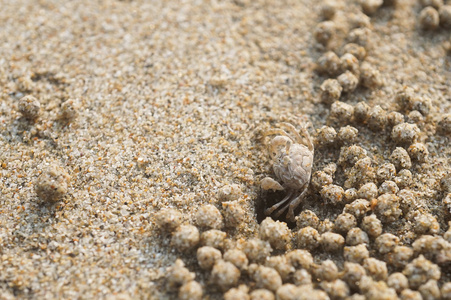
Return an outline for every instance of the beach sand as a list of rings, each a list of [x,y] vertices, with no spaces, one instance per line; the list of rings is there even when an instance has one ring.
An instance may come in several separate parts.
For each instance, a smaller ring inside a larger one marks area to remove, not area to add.
[[[401,212],[396,201],[393,223],[374,199],[367,199],[383,222],[383,232],[397,235],[399,245],[410,247],[423,234],[438,237],[446,252],[451,242],[449,227],[451,204],[442,201],[451,190],[443,179],[450,171],[450,121],[445,114],[451,112],[451,57],[447,51],[451,29],[422,30],[419,19],[422,5],[417,1],[398,0],[396,5],[383,5],[367,21],[356,1],[337,1],[333,21],[336,27],[330,42],[323,46],[314,39],[318,24],[323,21],[320,4],[312,0],[160,1],[21,1],[3,1],[0,5],[0,94],[1,100],[0,129],[0,299],[175,299],[179,287],[168,288],[167,270],[179,257],[196,277],[206,299],[221,299],[226,289],[211,281],[210,271],[201,269],[196,258],[197,243],[183,250],[176,248],[170,231],[156,225],[156,216],[161,209],[172,208],[180,212],[183,224],[198,225],[195,212],[208,203],[225,213],[224,202],[234,203],[242,219],[235,225],[226,217],[225,227],[217,227],[228,235],[221,250],[242,249],[249,240],[259,236],[259,224],[264,218],[265,201],[273,202],[285,194],[262,191],[258,182],[266,176],[274,176],[264,133],[281,122],[288,122],[299,128],[305,124],[316,145],[312,174],[332,163],[339,165],[332,182],[345,190],[375,180],[374,174],[362,183],[339,160],[342,148],[354,143],[366,150],[373,172],[387,162],[396,146],[410,148],[392,136],[392,128],[384,118],[381,126],[344,116],[321,101],[320,85],[331,76],[317,72],[317,61],[327,50],[334,51],[340,57],[347,41],[363,44],[367,57],[360,59],[379,71],[383,84],[374,88],[359,87],[351,92],[343,92],[339,100],[353,107],[363,101],[371,108],[379,105],[384,113],[399,111],[405,121],[417,125],[415,140],[426,146],[429,154],[425,161],[411,161],[411,182],[393,181],[413,194],[416,202]],[[310,209],[324,225],[316,231],[334,231],[333,224],[348,202],[330,203],[312,185],[297,212]],[[431,278],[444,294],[451,277],[449,261],[425,246],[426,252],[415,251],[409,262],[423,254],[442,271],[438,278]],[[347,124],[359,130],[354,142],[323,137],[316,132],[324,126],[331,126],[337,131]],[[311,251],[316,265],[329,258],[342,270],[345,259],[340,251],[332,253],[318,249]],[[397,93],[408,88],[427,106],[403,107],[396,99]],[[369,255],[388,265],[388,274],[405,270],[393,266],[388,256],[378,252],[374,239],[370,236]],[[241,269],[240,283],[247,294],[259,286],[257,274]],[[300,226],[290,222],[290,236],[285,249],[274,250],[271,255],[281,255],[298,247],[297,236]],[[21,98],[32,95],[39,103],[21,109]],[[369,21],[363,34],[352,30],[356,23]],[[34,106],[39,108],[37,115],[30,112]],[[321,289],[319,282],[314,280],[314,288]],[[352,288],[351,293],[366,294]],[[356,227],[362,226],[358,215]],[[426,229],[416,229],[421,222]]]

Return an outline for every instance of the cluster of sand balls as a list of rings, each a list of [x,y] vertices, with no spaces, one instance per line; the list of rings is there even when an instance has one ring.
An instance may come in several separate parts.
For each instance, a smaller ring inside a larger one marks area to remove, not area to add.
[[[440,235],[440,224],[435,216],[423,207],[413,189],[413,166],[429,163],[430,157],[428,147],[422,141],[423,125],[433,109],[430,99],[418,95],[412,88],[406,87],[399,90],[393,100],[397,106],[396,111],[386,111],[380,106],[370,106],[363,101],[353,105],[340,101],[343,93],[353,93],[359,86],[369,89],[377,89],[385,83],[377,69],[366,61],[370,22],[367,16],[373,14],[384,4],[393,4],[393,1],[363,0],[359,2],[363,13],[353,16],[346,44],[340,49],[341,57],[332,51],[325,52],[317,62],[317,72],[330,76],[321,85],[321,101],[331,107],[326,126],[318,129],[315,139],[316,151],[331,151],[337,153],[337,159],[312,174],[310,189],[325,203],[324,208],[338,212],[333,219],[322,219],[311,210],[303,210],[296,218],[296,229],[290,230],[286,223],[267,218],[262,221],[254,238],[234,240],[226,229],[239,227],[245,219],[244,212],[237,199],[229,199],[217,207],[209,204],[200,207],[192,224],[185,224],[179,211],[165,208],[156,214],[156,224],[160,229],[171,233],[171,245],[182,253],[195,253],[198,269],[205,273],[206,282],[196,280],[196,275],[188,270],[181,259],[177,260],[167,273],[168,288],[172,291],[178,290],[179,299],[201,299],[207,290],[223,293],[224,299],[419,299],[451,299],[451,283],[443,280],[443,270],[451,264],[451,223],[445,234]],[[327,20],[318,24],[313,37],[325,48],[334,37],[336,28],[333,19],[338,6],[332,2],[328,2],[321,7],[322,17]],[[357,144],[361,127],[367,127],[370,131],[387,133],[392,151],[376,153]],[[451,175],[447,174],[441,181],[443,209],[451,216]],[[451,116],[445,114],[436,124],[436,134],[447,135],[451,134]],[[232,197],[234,186],[227,186],[221,192],[223,198]],[[409,233],[401,237],[395,233],[402,231]]]
[[[440,26],[446,29],[451,28],[451,5],[445,5],[442,0],[421,0],[420,2],[422,7],[423,7],[419,15],[419,21],[422,29],[427,30],[437,30]]]
[[[35,97],[31,95],[27,95],[18,100],[18,110],[24,118],[34,122],[38,120],[41,115],[41,104],[39,100]],[[59,112],[58,119],[67,123],[71,122],[77,117],[80,106],[79,101],[72,99],[68,99],[62,103]]]
[[[322,54],[317,61],[317,68],[318,73],[330,77],[321,84],[321,101],[326,104],[329,105],[339,100],[342,94],[351,93],[360,86],[370,89],[374,89],[383,85],[384,81],[379,71],[371,64],[365,60],[369,43],[369,36],[371,32],[371,23],[369,17],[362,13],[352,15],[349,21],[350,30],[347,35],[343,46],[335,51],[329,50]],[[335,13],[334,5],[329,3],[324,5],[322,9],[323,17],[328,20],[319,23],[316,28],[314,34],[316,41],[326,47],[333,41],[336,35],[336,26],[333,20]]]
[[[66,170],[62,166],[54,162],[42,164],[42,168],[39,170],[39,174],[34,184],[35,191],[38,197],[45,202],[52,203],[62,199],[67,192],[70,181],[70,177]],[[19,99],[17,107],[18,112],[27,120],[32,123],[37,123],[42,115],[41,104],[39,100],[32,95],[28,95]],[[79,101],[72,99],[68,99],[61,104],[61,107],[57,119],[65,123],[71,122],[77,117],[79,108]]]
[[[383,221],[374,213],[362,217],[351,213],[341,213],[333,223],[327,220],[321,220],[311,211],[303,211],[297,219],[298,231],[293,233],[285,223],[266,218],[259,226],[258,237],[238,243],[226,244],[226,233],[220,230],[224,224],[219,210],[214,205],[203,205],[196,215],[196,225],[182,225],[182,214],[174,209],[163,209],[156,215],[156,222],[160,229],[172,233],[172,246],[184,253],[196,253],[197,263],[200,269],[208,274],[210,288],[222,292],[225,299],[396,299],[448,299],[451,295],[451,283],[445,283],[440,288],[438,283],[441,275],[440,264],[449,262],[451,230],[446,234],[447,239],[425,234],[413,243],[411,247],[402,245],[398,237],[390,233],[383,233]],[[196,274],[188,270],[180,258],[167,271],[167,286],[170,291],[178,290],[178,299],[202,299],[205,287],[195,280]],[[317,263],[311,254],[319,252],[334,254],[341,254],[345,260],[341,270],[333,260],[327,259]],[[375,251],[384,260],[372,257]],[[204,231],[199,235],[199,229]],[[375,191],[366,191],[370,194]]]

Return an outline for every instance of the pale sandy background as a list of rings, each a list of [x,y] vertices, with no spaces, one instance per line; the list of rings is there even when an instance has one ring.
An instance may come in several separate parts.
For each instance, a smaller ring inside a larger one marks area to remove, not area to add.
[[[329,107],[319,102],[319,86],[325,78],[314,72],[315,62],[324,51],[313,39],[312,32],[319,20],[317,1],[304,0],[212,1],[21,1],[0,1],[0,189],[0,298],[69,299],[101,299],[118,295],[139,299],[167,297],[163,278],[166,268],[181,256],[203,285],[209,275],[198,269],[194,258],[179,253],[169,246],[170,237],[155,229],[154,212],[164,207],[179,208],[189,223],[200,204],[211,203],[219,206],[218,191],[227,184],[238,184],[241,189],[239,200],[246,212],[246,220],[238,229],[227,232],[234,241],[255,236],[257,226],[255,204],[261,193],[257,182],[271,171],[267,152],[255,133],[284,119],[309,121],[311,134],[326,123]],[[450,151],[449,138],[435,134],[435,124],[443,112],[450,111],[451,59],[445,54],[444,43],[451,37],[448,30],[423,33],[418,26],[419,3],[401,0],[396,7],[384,7],[372,17],[373,28],[367,61],[379,69],[386,83],[382,88],[372,91],[361,89],[341,99],[353,105],[362,100],[390,111],[394,109],[394,94],[405,85],[432,99],[433,109],[426,121],[423,140],[434,158],[429,169],[412,170],[422,198],[439,218],[442,233],[447,230],[446,217],[441,209],[438,181],[449,168]],[[42,167],[57,162],[69,173],[71,186],[64,200],[53,206],[39,200],[32,187]],[[383,135],[355,125],[359,129],[360,145],[378,155],[387,155],[391,151]],[[42,114],[36,123],[26,122],[17,111],[18,99],[30,93],[41,102]],[[79,116],[69,125],[57,120],[61,104],[69,98],[80,100]],[[359,9],[355,2],[339,2],[342,7],[335,20],[341,27],[336,43],[340,44],[346,36],[346,15]],[[337,152],[317,150],[314,171],[337,158]],[[332,218],[342,211],[309,203],[321,217]]]

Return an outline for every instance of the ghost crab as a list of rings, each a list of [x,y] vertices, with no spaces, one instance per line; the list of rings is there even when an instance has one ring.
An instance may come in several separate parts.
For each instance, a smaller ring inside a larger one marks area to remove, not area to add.
[[[300,134],[292,124],[286,123],[281,123],[278,128],[270,130],[264,133],[265,137],[271,135],[276,135],[269,144],[269,150],[273,164],[273,169],[278,182],[269,177],[265,177],[261,182],[261,187],[266,190],[270,189],[277,190],[286,190],[287,194],[282,200],[265,210],[265,215],[271,215],[274,211],[278,210],[274,217],[278,218],[282,214],[288,209],[287,218],[289,220],[294,221],[294,211],[302,201],[310,182],[311,173],[313,161],[314,147],[305,125],[301,127]],[[291,137],[287,132],[291,133]]]

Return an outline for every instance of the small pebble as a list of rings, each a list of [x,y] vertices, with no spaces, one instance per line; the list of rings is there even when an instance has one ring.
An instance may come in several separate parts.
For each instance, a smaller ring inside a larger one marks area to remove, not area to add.
[[[331,104],[336,101],[341,97],[341,94],[343,89],[338,80],[334,79],[326,79],[322,84],[320,88],[321,94],[321,101],[326,104]]]
[[[399,238],[394,235],[390,233],[386,233],[382,234],[376,238],[374,247],[377,249],[380,254],[385,254],[390,252],[394,250],[394,249],[398,244],[400,240],[399,239]]]
[[[393,180],[396,175],[396,170],[395,166],[391,163],[385,163],[379,167],[376,173],[377,178],[379,182],[383,182],[389,180]]]
[[[340,57],[341,65],[341,72],[344,73],[347,71],[349,71],[353,74],[358,78],[360,77],[360,69],[359,60],[353,55],[349,53],[346,53]]]
[[[359,287],[359,283],[362,277],[365,276],[366,272],[363,266],[357,263],[347,262],[345,260],[341,279],[347,283],[350,288],[354,290],[358,288]]]
[[[423,300],[422,296],[421,295],[418,291],[414,291],[410,289],[406,289],[401,292],[400,297],[401,300]]]
[[[356,28],[351,30],[348,35],[348,41],[357,44],[366,48],[369,48],[372,40],[372,31],[370,28],[366,27],[359,27],[361,28]]]
[[[375,238],[381,235],[382,231],[382,224],[375,214],[372,214],[372,215],[364,217],[361,224],[361,227],[370,237]]]
[[[339,275],[338,268],[335,263],[331,260],[327,259],[327,260],[322,261],[320,265],[316,268],[314,272],[316,277],[321,281],[323,280],[328,281],[332,281],[338,278]]]
[[[172,289],[181,286],[186,283],[193,281],[195,278],[195,274],[190,272],[184,265],[183,261],[181,259],[177,259],[173,265],[169,268],[168,267],[166,278],[168,286],[168,287]]]
[[[275,269],[263,266],[259,266],[255,272],[253,276],[254,281],[255,280],[257,288],[261,288],[269,290],[276,292],[278,288],[282,286],[282,280],[279,274]]]
[[[360,102],[356,104],[354,108],[354,114],[356,122],[364,123],[368,118],[369,114],[370,107],[364,102]]]
[[[411,259],[413,255],[413,250],[410,248],[406,246],[396,246],[391,253],[390,253],[388,262],[393,266],[398,269],[402,269],[408,264]]]
[[[297,270],[293,275],[293,283],[298,286],[300,285],[304,285],[311,284],[312,282],[311,274],[306,270],[304,269],[299,269],[301,270]]]
[[[320,14],[322,17],[323,18],[327,20],[331,20],[334,16],[335,15],[338,8],[338,5],[336,1],[334,0],[328,0],[323,3],[322,4],[320,8]]]
[[[439,280],[441,275],[440,268],[436,265],[429,261],[430,260],[425,259],[423,255],[421,255],[415,259],[404,268],[403,273],[408,279],[410,288],[417,289],[423,284],[427,282],[427,281],[431,279],[435,280]]]
[[[56,164],[51,164],[51,165],[44,167],[43,171],[38,177],[35,182],[34,188],[36,193],[40,199],[46,201],[51,202],[55,202],[62,199],[64,195],[68,192],[70,177],[69,175],[63,168]]]
[[[350,246],[355,246],[360,244],[364,244],[369,245],[369,239],[368,234],[361,229],[357,227],[354,227],[348,231],[346,238],[346,244]]]
[[[344,198],[346,203],[351,203],[358,198],[357,194],[357,190],[354,188],[350,188],[346,190],[345,191]]]
[[[414,110],[410,112],[409,112],[407,116],[407,123],[423,124],[424,122],[424,117],[419,111],[415,110]]]
[[[217,261],[222,258],[222,255],[220,251],[212,247],[206,246],[198,248],[197,253],[197,260],[200,267],[205,270],[211,270],[211,269],[216,262]]]
[[[248,263],[249,263],[248,259],[246,255],[243,251],[236,249],[230,249],[224,253],[223,260],[231,263],[237,267],[238,269],[243,270],[247,269]]]
[[[171,232],[181,225],[182,218],[182,214],[177,210],[170,208],[165,208],[156,213],[155,220],[155,221],[158,227],[163,230],[167,230],[167,231]]]
[[[213,247],[217,249],[222,249],[224,245],[224,241],[227,235],[225,232],[219,230],[213,229],[203,232],[200,237],[200,244],[203,246],[208,246]]]
[[[377,198],[378,194],[378,189],[375,183],[369,182],[371,183],[367,183],[360,187],[360,188],[357,193],[357,196],[360,198],[370,200]]]
[[[439,12],[440,26],[442,26],[444,28],[451,28],[451,5],[444,5],[439,8]]]
[[[304,249],[311,251],[315,249],[319,246],[320,240],[320,235],[317,230],[309,226],[302,228],[298,231],[297,236],[297,244],[299,248]]]
[[[358,133],[358,129],[357,129],[354,127],[347,125],[349,126],[341,127],[337,135],[337,137],[341,144],[351,144],[356,142]]]
[[[361,0],[359,1],[363,12],[368,15],[372,15],[373,14],[382,6],[383,2],[383,0]]]
[[[350,229],[354,228],[357,224],[356,218],[352,215],[348,213],[343,213],[339,215],[338,215],[335,221],[334,226],[334,231],[341,234],[346,235],[346,234]]]
[[[293,266],[293,267],[297,269],[302,268],[308,270],[310,270],[313,264],[313,258],[310,252],[306,250],[297,249],[287,253],[286,256],[288,260]]]
[[[34,97],[30,95],[22,97],[19,101],[18,106],[19,113],[20,112],[26,119],[31,120],[35,120],[39,117],[40,113],[40,102]]]
[[[317,229],[320,234],[327,232],[331,232],[333,230],[334,224],[331,220],[327,218],[320,222],[320,223]]]
[[[354,29],[363,28],[370,28],[372,27],[371,18],[363,13],[359,11],[356,13],[349,13],[347,16],[350,27],[350,28]]]
[[[291,238],[291,231],[285,222],[275,221],[272,218],[268,217],[260,223],[259,231],[259,235],[262,240],[269,242],[273,249],[286,249],[289,245]]]
[[[422,143],[415,143],[408,147],[408,153],[412,160],[420,162],[425,162],[429,154],[429,152],[426,146]]]
[[[357,263],[362,264],[363,261],[367,258],[369,258],[369,252],[365,244],[360,244],[356,246],[346,246],[345,245],[343,254],[345,261]]]
[[[398,112],[391,112],[387,114],[387,122],[390,127],[392,127],[402,123],[404,123],[404,115]]]
[[[232,184],[230,185],[226,185],[220,189],[219,194],[219,199],[222,201],[231,201],[238,200],[240,197],[242,193],[242,191],[240,185],[236,184]]]
[[[202,287],[198,282],[194,281],[190,281],[190,282],[183,284],[180,288],[178,294],[179,299],[182,300],[201,300],[203,295],[203,291]]]
[[[411,167],[411,161],[410,157],[405,149],[400,147],[397,147],[392,153],[390,156],[390,160],[396,168],[397,170],[404,169],[410,169]]]
[[[265,260],[270,254],[272,251],[272,249],[269,242],[257,238],[253,238],[246,241],[243,246],[243,251],[251,262],[257,262]]]
[[[350,146],[345,146],[341,148],[338,164],[345,167],[349,167],[355,165],[356,162],[361,159],[367,157],[367,151],[361,147],[357,145],[352,145]]]
[[[218,260],[213,267],[211,274],[211,279],[212,283],[216,284],[221,290],[226,291],[232,287],[237,285],[240,275],[239,269],[235,267],[232,263],[222,260]]]
[[[243,223],[243,222],[245,218],[245,212],[241,205],[240,205],[238,201],[227,201],[222,203],[223,212],[225,224],[226,227],[231,228],[236,227]]]
[[[321,56],[320,56],[317,62],[316,69],[319,73],[324,74],[326,74],[330,76],[335,76],[339,74],[341,66],[341,62],[339,57],[332,51],[328,51]],[[341,94],[341,90],[340,88],[340,92]]]
[[[386,280],[388,276],[388,272],[387,267],[385,262],[371,257],[372,258],[366,258],[364,261],[363,265],[368,275],[370,275],[374,280],[379,281],[384,281]]]
[[[392,140],[396,142],[398,144],[410,144],[414,143],[417,139],[420,131],[417,125],[416,124],[404,123],[400,123],[402,124],[395,125],[392,130],[391,135]]]
[[[337,134],[334,128],[329,126],[324,126],[317,130],[316,137],[316,144],[320,146],[330,146],[335,143],[335,139]]]
[[[320,286],[331,298],[332,299],[345,299],[349,296],[350,292],[348,285],[343,281],[339,279],[338,279],[328,282],[326,281],[320,282]]]
[[[299,291],[298,287],[292,284],[288,283],[289,284],[285,284],[279,287],[276,293],[276,299],[279,300],[295,300],[299,298],[298,294],[300,292]]]
[[[451,282],[447,282],[443,284],[441,290],[442,299],[446,300],[450,300],[451,298]]]
[[[345,45],[344,44],[342,51],[342,53],[349,53],[353,55],[360,61],[364,60],[367,54],[367,53],[364,47],[361,46],[354,43],[349,43]]]
[[[451,193],[451,173],[447,173],[441,178],[440,183],[441,188],[444,193]]]
[[[443,0],[420,0],[422,7],[425,7],[430,6],[436,9],[439,9],[443,4],[444,6]]]
[[[387,285],[395,290],[398,294],[402,292],[403,290],[408,288],[408,280],[405,275],[399,272],[391,273],[387,280]]]
[[[383,79],[379,71],[370,64],[366,62],[363,62],[360,67],[360,76],[361,84],[365,87],[372,90],[381,87],[383,84]]]
[[[344,191],[342,187],[337,185],[330,184],[330,185],[325,186],[321,189],[320,193],[323,200],[327,203],[333,204],[333,205],[341,203],[343,200],[344,195]]]
[[[176,229],[173,234],[171,241],[171,245],[176,248],[180,251],[185,251],[196,247],[199,242],[200,238],[199,232],[196,226],[190,225],[182,225]]]
[[[400,208],[400,200],[398,196],[391,194],[383,194],[377,198],[377,202],[374,210],[376,214],[380,219],[383,223],[387,224],[396,221],[401,216],[402,212]]]
[[[195,216],[196,223],[199,227],[203,228],[214,229],[221,229],[223,226],[223,218],[219,210],[214,206],[210,204],[208,204],[200,207],[197,212]]]
[[[70,122],[74,120],[78,115],[79,103],[77,100],[71,99],[67,100],[61,104],[61,107],[59,117],[62,120],[66,122]]]
[[[437,220],[434,216],[427,212],[424,212],[416,211],[413,218],[414,231],[418,234],[436,234],[440,231],[440,226]]]
[[[245,285],[241,285],[237,288],[232,288],[225,293],[224,296],[224,300],[249,300],[250,298],[249,294],[248,293],[249,288]]]
[[[345,71],[345,72],[338,76],[337,79],[338,83],[342,86],[343,92],[347,93],[351,93],[352,92],[357,88],[359,81],[358,77],[356,75],[349,71]]]
[[[375,106],[369,110],[368,116],[368,120],[367,120],[369,128],[373,131],[379,131],[385,128],[385,127],[387,123],[387,114],[385,110],[383,109],[378,105]]]
[[[343,210],[344,213],[349,213],[353,215],[359,220],[370,210],[370,203],[368,200],[362,199],[358,199],[349,204],[346,204],[344,209]]]
[[[446,114],[444,115],[443,115],[437,125],[437,131],[442,134],[444,135],[448,135],[451,134],[451,114]]]
[[[442,199],[442,203],[446,213],[450,215],[451,215],[451,193],[449,193]]]
[[[342,251],[345,241],[344,237],[339,234],[330,232],[326,232],[322,234],[321,235],[320,244],[322,247],[324,251],[331,253]]]
[[[410,170],[409,170],[404,169],[400,170],[394,180],[398,187],[403,188],[409,187],[411,185],[412,181],[412,174]]]
[[[434,30],[438,28],[440,19],[439,18],[439,14],[437,10],[434,8],[429,6],[424,8],[423,9],[420,13],[419,18],[419,22],[422,29],[427,30]]]
[[[250,300],[275,300],[275,298],[274,294],[270,291],[266,289],[256,289],[250,293]]]
[[[398,186],[397,185],[394,181],[386,180],[388,181],[384,181],[380,186],[378,190],[378,192],[380,195],[385,194],[397,194],[399,190]]]
[[[316,40],[320,43],[325,46],[332,40],[335,35],[336,31],[336,26],[334,22],[332,21],[323,21],[318,24],[315,29],[313,34]]]
[[[337,101],[335,101],[331,106],[331,108],[330,113],[328,118],[330,122],[337,124],[349,124],[352,118],[354,107],[350,105],[343,102]]]
[[[440,289],[436,280],[429,280],[424,284],[420,286],[418,290],[421,294],[423,298],[423,300],[433,300],[440,299],[441,297]]]
[[[305,210],[300,213],[300,215],[296,217],[296,223],[299,228],[301,228],[309,226],[313,228],[317,229],[318,226],[320,221],[316,214],[313,212],[309,210]]]
[[[317,171],[312,175],[311,180],[311,184],[313,188],[317,191],[319,191],[324,187],[333,183],[333,177],[329,174],[323,171]]]
[[[284,282],[288,281],[294,273],[295,269],[288,260],[286,256],[284,255],[277,255],[279,256],[274,256],[268,257],[265,263],[265,266],[268,267],[275,269],[281,277]]]

